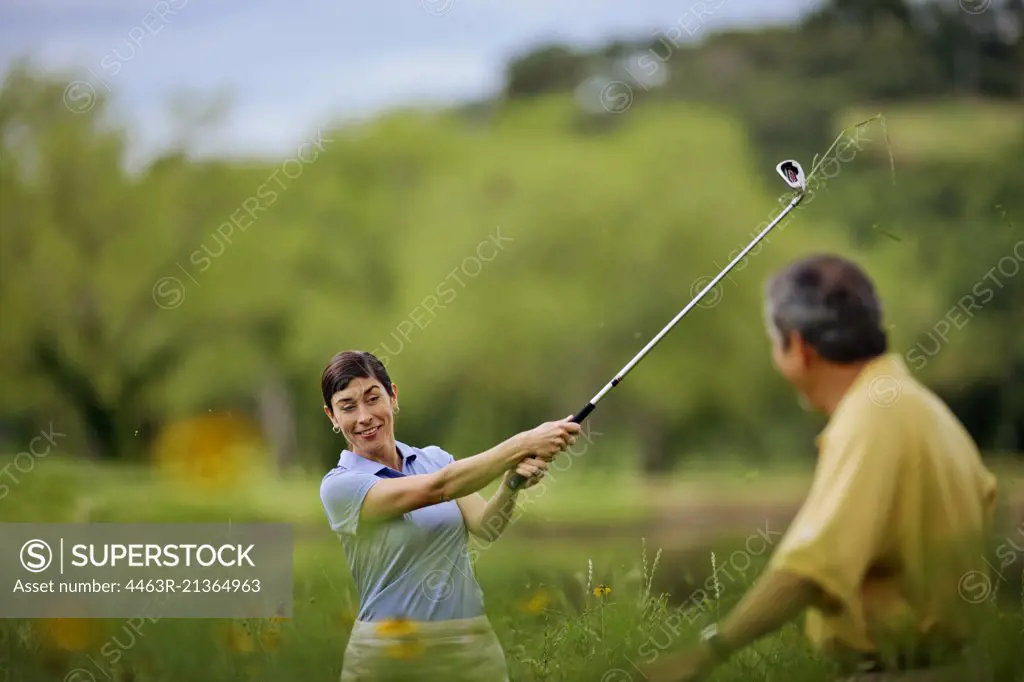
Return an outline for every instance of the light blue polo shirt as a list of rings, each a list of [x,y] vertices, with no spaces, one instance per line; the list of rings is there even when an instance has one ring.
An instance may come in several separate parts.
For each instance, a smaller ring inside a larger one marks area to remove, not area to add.
[[[372,621],[403,618],[421,622],[471,618],[484,615],[483,596],[472,569],[468,551],[468,531],[457,502],[449,501],[422,508],[384,522],[367,523],[359,521],[361,506],[370,488],[382,479],[435,472],[455,460],[452,456],[435,445],[419,449],[397,442],[402,461],[401,472],[346,450],[341,453],[338,466],[324,476],[320,488],[321,499],[331,527],[341,540],[350,570],[360,595],[359,621]]]

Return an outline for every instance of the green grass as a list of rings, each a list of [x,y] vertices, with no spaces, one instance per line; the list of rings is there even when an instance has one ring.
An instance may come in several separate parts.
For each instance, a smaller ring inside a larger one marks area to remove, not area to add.
[[[171,520],[178,522],[221,521],[276,521],[299,524],[323,523],[324,519],[319,499],[319,478],[306,477],[281,480],[254,473],[230,490],[186,484],[163,477],[151,468],[116,466],[48,459],[42,461],[14,487],[0,504],[0,521],[81,522],[165,522]]]
[[[22,477],[0,504],[0,521],[68,521],[139,522],[175,520],[185,522],[209,519],[247,521],[280,521],[303,525],[321,525],[325,522],[319,499],[319,477],[309,476],[282,480],[254,474],[231,490],[189,486],[163,478],[150,468],[85,464],[50,458]],[[646,520],[666,506],[693,504],[713,496],[722,501],[797,500],[809,481],[805,474],[774,474],[742,469],[687,471],[665,480],[650,481],[633,472],[606,472],[587,469],[584,463],[576,463],[562,471],[553,470],[544,485],[531,490],[525,508],[531,521],[585,523],[603,525]],[[494,483],[481,492],[488,497],[500,484]],[[43,496],[48,501],[44,506],[38,503]]]
[[[745,575],[720,579],[721,600],[696,605],[685,600],[712,573],[710,551],[714,549],[721,563],[744,542],[719,536],[695,541],[696,550],[676,551],[629,524],[669,509],[693,510],[703,504],[738,506],[760,503],[797,503],[808,482],[807,473],[690,467],[650,486],[632,475],[607,476],[579,466],[560,473],[545,491],[533,490],[534,503],[526,508],[522,524],[589,523],[602,532],[544,540],[516,532],[477,552],[476,574],[484,590],[488,614],[501,641],[514,681],[643,680],[630,661],[641,663],[692,642],[702,626],[714,621],[737,601],[762,568],[768,554],[753,558]],[[284,521],[308,526],[311,531],[298,538],[294,556],[295,584],[294,618],[275,624],[264,620],[170,619],[132,624],[125,620],[98,620],[64,624],[64,637],[56,637],[42,620],[0,620],[0,682],[108,682],[337,680],[357,601],[339,542],[329,533],[319,505],[317,477],[278,482],[254,477],[236,491],[214,493],[159,480],[149,470],[87,466],[48,459],[27,475],[0,502],[0,521]],[[714,674],[711,682],[807,682],[832,679],[834,668],[810,650],[796,622],[744,652]],[[979,653],[996,668],[991,681],[1014,680],[1012,670],[1024,669],[1019,643],[1024,631],[1024,594],[1016,595],[1020,583],[1009,582],[1000,605],[979,605],[975,612],[986,625]],[[1020,490],[1019,469],[995,467],[1017,494]],[[694,535],[687,515],[673,526],[674,541]],[[588,592],[588,585],[609,584],[612,593],[600,600]],[[67,676],[78,667],[92,675]]]
[[[701,628],[726,612],[737,601],[763,563],[756,561],[746,581],[720,579],[720,599],[682,605],[647,587],[657,575],[681,570],[648,548],[645,557],[639,540],[616,547],[498,544],[480,555],[476,570],[487,599],[488,614],[506,653],[512,680],[547,680],[558,681],[643,679],[633,667],[693,642]],[[7,620],[0,623],[0,682],[89,682],[90,677],[68,678],[70,671],[83,668],[97,680],[148,682],[179,680],[225,681],[337,680],[356,602],[343,567],[340,547],[327,542],[300,547],[296,554],[295,612],[293,619],[276,624],[263,620],[164,620],[136,623],[134,633],[128,620],[86,621],[87,632],[65,634],[63,649],[42,621]],[[796,623],[748,649],[714,674],[712,682],[807,682],[833,679],[834,666],[811,652]],[[993,605],[977,606],[986,617],[985,636],[980,651],[997,671],[992,680],[1009,680],[1022,659],[1014,646],[1022,631],[1019,609],[1011,604],[998,611]],[[587,589],[588,559],[594,562],[590,587],[606,583],[613,591],[599,599]],[[527,609],[530,598],[547,595],[537,609]],[[699,570],[711,573],[710,557],[704,555]],[[723,545],[719,560],[728,554],[729,546]],[[630,677],[608,671],[624,670]]]
[[[6,481],[10,489],[0,503],[0,522],[53,522],[86,521],[102,522],[221,521],[271,521],[317,526],[325,523],[319,496],[319,476],[279,478],[254,473],[231,490],[189,486],[161,477],[150,468],[102,465],[50,458],[41,461],[16,484]],[[711,504],[737,506],[798,505],[810,485],[812,464],[767,470],[737,466],[690,465],[669,476],[652,481],[633,471],[620,472],[594,471],[581,462],[560,471],[553,470],[543,488],[539,485],[525,498],[523,523],[568,523],[604,526],[648,520],[668,510],[682,510]],[[1016,505],[1024,504],[1024,465],[989,463],[1003,484],[1004,495]],[[487,497],[498,486],[496,482],[481,492]]]
[[[109,466],[48,459],[20,479],[0,504],[0,520],[53,522],[70,521],[123,522],[227,520],[246,521],[276,521],[304,525],[323,525],[325,520],[319,497],[320,477],[314,476],[281,479],[253,474],[233,489],[227,490],[185,485],[162,477],[149,468]],[[642,519],[650,513],[653,502],[647,498],[640,478],[589,472],[581,464],[562,472],[552,472],[545,489],[538,487],[530,493],[529,516],[548,521],[584,520],[599,524]],[[601,505],[594,505],[594,491],[601,491]],[[496,482],[482,492],[488,496],[497,486]]]

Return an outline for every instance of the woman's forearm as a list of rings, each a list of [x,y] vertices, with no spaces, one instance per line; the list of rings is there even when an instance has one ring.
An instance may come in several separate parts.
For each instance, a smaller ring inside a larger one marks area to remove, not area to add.
[[[437,472],[437,483],[441,497],[445,501],[453,500],[477,492],[486,486],[520,460],[529,454],[521,444],[521,439],[515,436],[480,454],[456,461]]]
[[[506,485],[502,484],[487,503],[480,524],[480,536],[489,543],[498,539],[507,527],[516,508],[517,492],[509,489]]]

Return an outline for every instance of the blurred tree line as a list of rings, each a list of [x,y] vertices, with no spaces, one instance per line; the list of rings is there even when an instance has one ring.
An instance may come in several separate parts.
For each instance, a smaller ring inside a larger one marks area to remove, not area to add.
[[[148,458],[155,435],[178,420],[208,412],[244,413],[257,423],[280,465],[324,468],[343,446],[322,413],[318,379],[325,363],[340,349],[371,350],[384,357],[402,397],[399,439],[470,454],[535,423],[575,412],[779,211],[786,196],[772,169],[781,158],[799,158],[806,168],[860,112],[908,111],[888,150],[882,125],[874,123],[804,207],[752,252],[610,397],[590,420],[593,466],[638,464],[655,472],[696,453],[763,463],[809,454],[821,418],[808,418],[772,367],[761,318],[761,282],[778,267],[809,252],[835,250],[858,259],[876,279],[886,302],[893,348],[954,406],[985,450],[1024,452],[1024,251],[1022,244],[1024,153],[1021,1],[1004,2],[972,16],[951,3],[834,0],[796,26],[712,35],[694,45],[666,34],[581,54],[560,46],[544,46],[509,63],[506,90],[497,100],[440,113],[395,112],[363,126],[325,128],[289,158],[266,161],[195,160],[183,149],[167,153],[136,173],[125,168],[128,132],[110,121],[105,99],[81,114],[67,107],[67,81],[18,65],[0,87],[0,352],[4,365],[0,405],[0,439],[17,449],[48,421],[74,433],[83,456],[129,460]],[[978,114],[1002,99],[994,125]],[[610,107],[608,83],[628,88]]]

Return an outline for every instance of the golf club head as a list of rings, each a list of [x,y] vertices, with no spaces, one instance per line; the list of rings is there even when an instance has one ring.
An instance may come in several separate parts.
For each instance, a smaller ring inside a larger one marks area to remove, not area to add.
[[[793,160],[787,160],[778,164],[777,170],[789,186],[793,189],[803,192],[806,188],[806,181],[803,169],[797,161]]]

